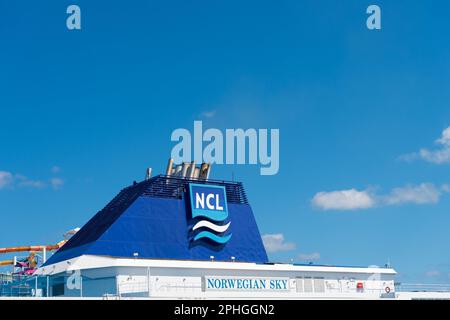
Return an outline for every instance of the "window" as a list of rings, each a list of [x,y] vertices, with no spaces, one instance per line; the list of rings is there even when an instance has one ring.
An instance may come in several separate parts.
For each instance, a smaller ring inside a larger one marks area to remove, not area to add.
[[[324,278],[320,278],[322,277],[318,278],[314,278],[314,292],[319,293],[324,293],[325,291],[325,289]]]
[[[305,277],[304,280],[304,292],[307,293],[312,293],[313,291],[313,282],[312,278],[309,278]]]
[[[303,286],[303,279],[301,278],[297,278],[296,281],[296,288],[298,293],[302,293],[304,291]]]

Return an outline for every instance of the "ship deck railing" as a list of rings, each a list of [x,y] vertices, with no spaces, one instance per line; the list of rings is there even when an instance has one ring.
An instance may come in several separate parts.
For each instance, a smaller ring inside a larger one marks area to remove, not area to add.
[[[414,283],[398,283],[395,285],[397,293],[398,292],[450,292],[450,284],[436,284]]]

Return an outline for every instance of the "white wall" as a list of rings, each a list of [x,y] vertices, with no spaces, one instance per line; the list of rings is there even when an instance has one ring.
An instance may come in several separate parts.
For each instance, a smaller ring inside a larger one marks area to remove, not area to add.
[[[394,293],[394,279],[393,275],[354,273],[309,272],[281,271],[228,270],[222,269],[213,270],[208,269],[182,268],[134,268],[117,268],[118,278],[118,284],[124,294],[129,294],[134,291],[138,293],[148,292],[147,287],[150,287],[150,297],[184,297],[188,298],[197,297],[205,298],[218,297],[240,297],[285,298],[332,297],[337,298],[342,297],[377,298],[383,293],[385,288],[389,287]],[[204,276],[241,277],[259,277],[274,278],[278,277],[289,278],[289,289],[282,292],[265,292],[238,290],[231,290],[217,291],[205,290],[204,282]],[[305,281],[311,281],[312,290],[305,293]],[[358,282],[363,283],[363,289],[357,291],[356,287]],[[147,278],[147,272],[150,272],[150,282]],[[312,280],[304,280],[305,276]]]
[[[83,297],[100,297],[106,294],[118,294],[122,296],[151,297],[218,298],[222,297],[235,298],[314,298],[379,298],[387,286],[394,292],[394,275],[362,273],[317,272],[274,270],[260,270],[185,268],[161,267],[106,267],[101,268],[82,270],[83,284]],[[247,278],[252,277],[269,278],[281,278],[288,279],[288,289],[283,291],[267,291],[242,289],[206,290],[204,284],[205,276],[224,277],[238,277]],[[65,296],[79,296],[79,292],[65,290]],[[357,283],[363,283],[363,290],[356,290]],[[309,284],[312,290],[306,290]]]

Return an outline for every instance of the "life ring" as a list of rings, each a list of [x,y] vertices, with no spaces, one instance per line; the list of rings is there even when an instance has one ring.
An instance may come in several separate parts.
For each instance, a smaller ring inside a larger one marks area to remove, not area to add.
[[[386,287],[385,290],[386,293],[389,294],[391,290],[390,287]]]

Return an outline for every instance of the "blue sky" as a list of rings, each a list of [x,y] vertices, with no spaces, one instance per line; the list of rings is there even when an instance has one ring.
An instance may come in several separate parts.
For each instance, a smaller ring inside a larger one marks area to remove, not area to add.
[[[203,120],[204,127],[225,128],[280,128],[280,172],[274,176],[259,176],[259,166],[214,166],[212,177],[230,179],[232,174],[244,183],[261,231],[273,251],[269,256],[276,261],[310,261],[326,264],[349,265],[383,265],[389,260],[404,282],[450,282],[450,236],[449,149],[444,130],[450,126],[450,52],[448,12],[450,5],[443,1],[324,1],[142,1],[135,3],[78,0],[74,1],[0,2],[0,246],[56,243],[68,229],[83,224],[125,186],[144,177],[146,167],[152,166],[155,172],[162,172],[174,143],[170,141],[170,133],[177,128],[192,129],[194,120]],[[66,7],[74,2],[82,10],[82,31],[68,31],[65,25]],[[370,32],[366,27],[366,7],[375,2],[382,11],[382,30]]]

